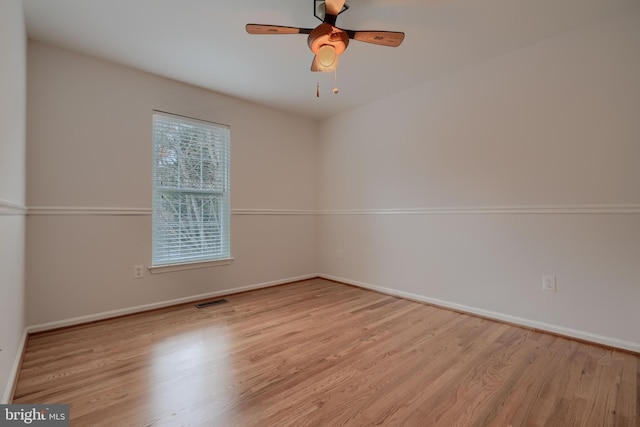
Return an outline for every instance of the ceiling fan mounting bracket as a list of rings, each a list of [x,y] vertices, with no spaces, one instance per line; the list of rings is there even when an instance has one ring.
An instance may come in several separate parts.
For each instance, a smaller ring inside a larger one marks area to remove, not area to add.
[[[321,21],[324,21],[325,16],[325,0],[313,0],[313,9],[314,17]],[[339,15],[349,9],[349,6],[345,3],[342,9],[338,14]]]

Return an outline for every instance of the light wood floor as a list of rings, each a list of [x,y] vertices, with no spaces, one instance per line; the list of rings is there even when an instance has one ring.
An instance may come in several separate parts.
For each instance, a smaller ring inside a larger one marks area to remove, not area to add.
[[[189,304],[36,335],[29,339],[13,403],[70,403],[72,426],[136,426],[179,425],[225,426],[359,426],[374,425],[403,426],[640,426],[640,360],[638,356],[470,316],[319,279],[229,296],[229,303],[198,310]]]

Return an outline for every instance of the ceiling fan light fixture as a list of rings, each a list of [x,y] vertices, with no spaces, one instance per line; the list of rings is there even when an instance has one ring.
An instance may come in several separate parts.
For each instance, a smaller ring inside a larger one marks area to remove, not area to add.
[[[323,68],[329,68],[333,67],[336,62],[337,57],[337,53],[334,46],[327,44],[321,46],[318,50],[317,54],[318,60],[320,64]]]
[[[336,72],[340,56],[344,53],[351,39],[373,44],[394,47],[400,46],[404,38],[404,33],[391,31],[360,31],[346,30],[336,26],[336,17],[349,8],[343,0],[314,0],[314,15],[323,22],[314,28],[305,28],[258,24],[246,24],[246,31],[250,34],[308,34],[307,43],[314,56],[311,67],[311,72]],[[338,93],[336,88],[333,93]],[[317,14],[323,14],[322,18]]]

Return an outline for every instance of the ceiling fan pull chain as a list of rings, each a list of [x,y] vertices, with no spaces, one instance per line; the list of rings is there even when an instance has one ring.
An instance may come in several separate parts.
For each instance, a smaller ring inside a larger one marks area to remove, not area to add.
[[[333,92],[334,94],[338,94],[339,90],[337,86],[337,69],[338,68],[334,69],[334,85]]]
[[[317,88],[316,95],[318,99],[320,95],[319,84],[319,80],[317,77]]]

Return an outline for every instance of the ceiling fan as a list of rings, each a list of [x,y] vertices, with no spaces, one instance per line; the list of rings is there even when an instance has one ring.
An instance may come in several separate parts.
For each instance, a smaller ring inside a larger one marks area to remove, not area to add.
[[[339,56],[346,50],[350,39],[374,44],[393,47],[399,46],[404,38],[404,32],[380,31],[360,31],[346,30],[335,26],[337,16],[342,12],[345,5],[345,0],[328,0],[324,1],[325,11],[323,22],[313,29],[272,25],[252,24],[246,24],[246,31],[250,34],[308,34],[308,46],[314,54],[311,71],[318,72],[327,72],[336,70]]]

